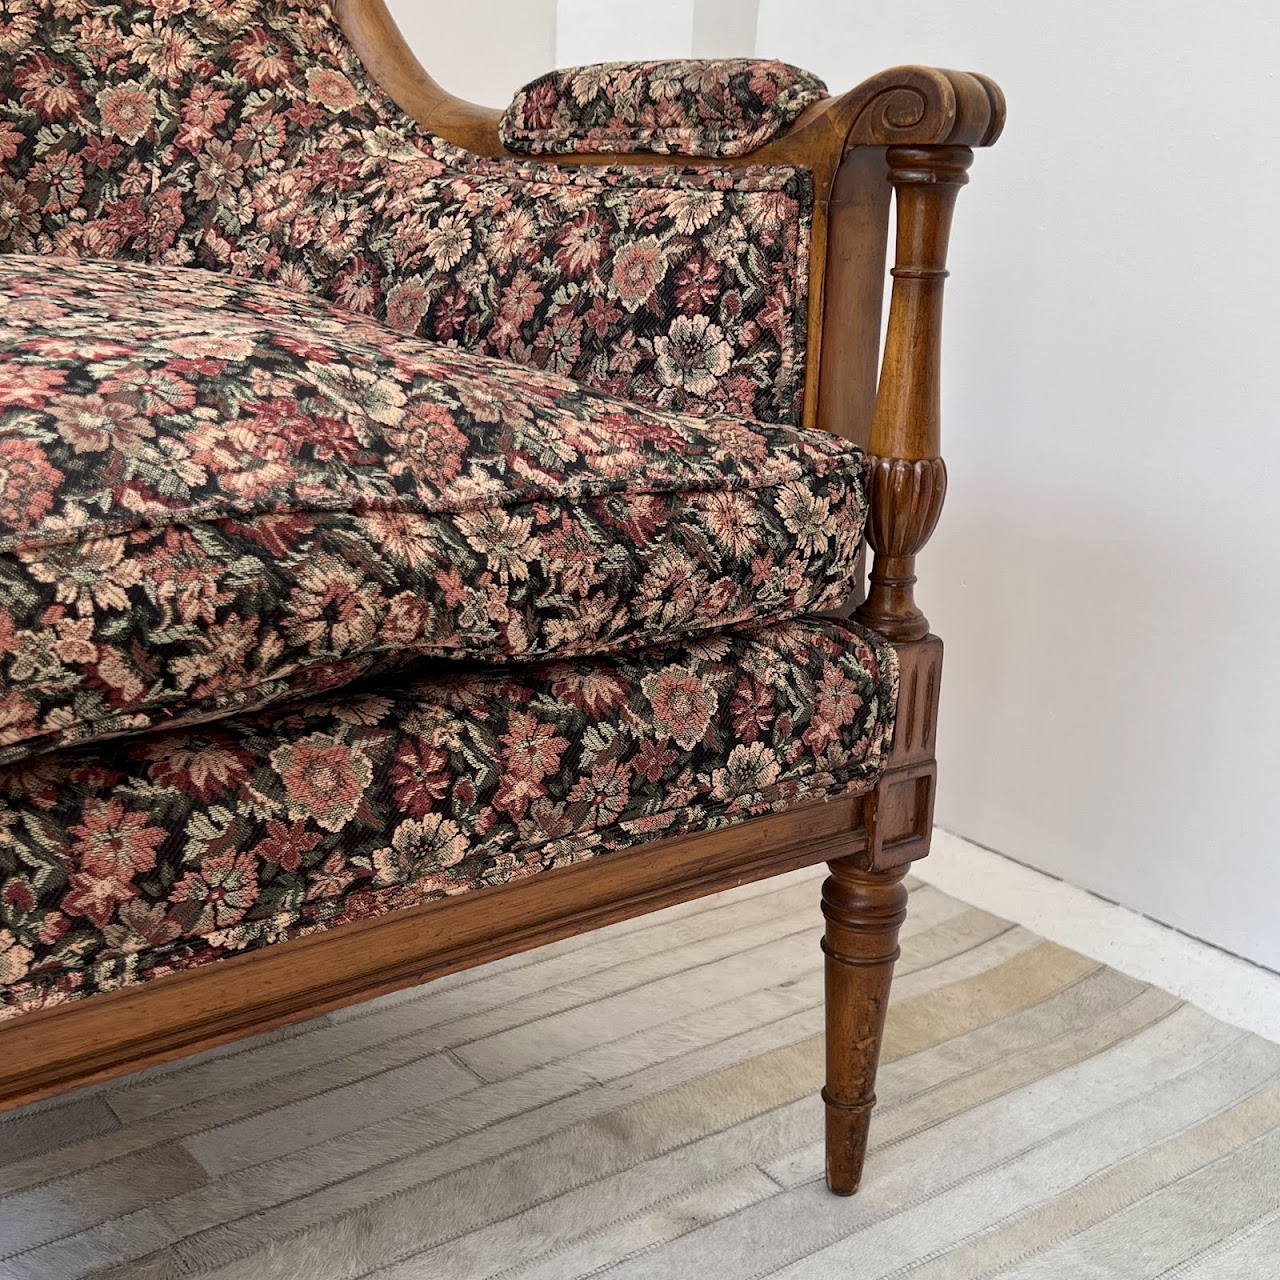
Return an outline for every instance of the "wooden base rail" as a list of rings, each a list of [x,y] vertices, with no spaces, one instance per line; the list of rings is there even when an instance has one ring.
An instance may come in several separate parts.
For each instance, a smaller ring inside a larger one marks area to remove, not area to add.
[[[693,836],[665,840],[489,889],[469,893],[294,940],[138,985],[0,1023],[0,1106],[11,1106],[188,1054],[683,901],[836,857],[856,856],[868,843],[863,818],[868,796],[864,793]]]

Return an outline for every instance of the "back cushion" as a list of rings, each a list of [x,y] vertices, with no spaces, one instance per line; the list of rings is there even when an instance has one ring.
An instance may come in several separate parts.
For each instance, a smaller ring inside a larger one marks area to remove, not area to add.
[[[141,21],[135,5],[100,6],[43,0],[5,0],[0,20],[0,252],[65,254],[146,259],[150,254],[148,199],[154,179],[156,88],[151,66],[158,56],[156,22]]]
[[[153,4],[15,0],[0,53],[0,152],[6,155],[0,206],[0,249],[130,258],[224,270],[315,292],[417,335],[569,376],[610,392],[670,409],[741,414],[768,421],[798,421],[803,373],[811,186],[808,174],[786,168],[729,170],[619,167],[575,171],[478,158],[419,129],[367,76],[327,5],[295,0],[175,0]]]

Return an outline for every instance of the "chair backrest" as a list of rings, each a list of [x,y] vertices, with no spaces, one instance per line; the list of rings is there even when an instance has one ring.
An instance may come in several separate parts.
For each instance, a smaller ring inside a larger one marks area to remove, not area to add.
[[[797,420],[804,377],[811,187],[808,172],[789,166],[702,170],[668,166],[567,168],[480,157],[422,127],[389,97],[366,70],[330,5],[309,0],[184,0],[114,3],[8,0],[0,48],[0,251],[120,258],[226,270],[316,292],[408,331],[553,371],[659,407]]]

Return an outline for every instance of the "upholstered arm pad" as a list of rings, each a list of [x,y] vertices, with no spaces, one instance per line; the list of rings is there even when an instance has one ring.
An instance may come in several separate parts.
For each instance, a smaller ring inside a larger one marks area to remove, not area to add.
[[[775,60],[723,59],[596,64],[550,72],[519,90],[498,126],[501,140],[510,151],[533,154],[654,152],[709,157],[735,157],[751,152],[784,131],[806,107],[826,96],[826,85],[812,73]]]

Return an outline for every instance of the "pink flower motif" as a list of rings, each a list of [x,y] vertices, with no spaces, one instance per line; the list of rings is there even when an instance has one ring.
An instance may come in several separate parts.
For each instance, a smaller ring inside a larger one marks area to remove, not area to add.
[[[63,478],[62,473],[50,465],[42,449],[35,442],[22,439],[7,439],[0,453],[0,522],[16,529],[25,529],[46,515],[52,508],[57,487]],[[6,388],[11,395],[22,395],[13,388]]]
[[[23,136],[21,130],[10,121],[0,121],[0,163],[10,160],[17,155]]]
[[[106,87],[97,94],[97,105],[100,112],[104,130],[127,144],[137,143],[149,129],[154,119],[155,107],[153,92],[136,80],[130,80]]]
[[[17,180],[4,173],[0,173],[0,245],[8,245],[10,251],[22,252],[29,249],[31,244],[30,238],[40,227],[40,204],[24,183]]]
[[[231,739],[215,732],[203,738],[195,736],[179,740],[171,745],[164,738],[154,751],[154,761],[149,770],[150,777],[158,785],[168,787],[180,795],[195,797],[202,801],[211,800],[215,795],[230,793],[251,776],[255,763],[254,757],[233,743]]]
[[[108,800],[93,800],[86,804],[82,822],[68,827],[68,832],[73,839],[68,889],[62,900],[63,911],[73,916],[84,916],[100,929],[108,923],[119,903],[138,897],[139,891],[133,877],[155,866],[158,849],[169,833],[149,825],[146,814],[125,811],[121,802],[113,798]]]
[[[258,88],[283,83],[293,75],[294,65],[286,45],[263,28],[253,30],[230,48],[230,55],[239,74],[248,82]]]
[[[47,188],[46,207],[59,211],[76,207],[84,191],[83,167],[79,157],[73,154],[62,153],[48,155],[32,169],[31,178]]]
[[[295,474],[287,441],[279,437],[262,437],[251,425],[216,422],[192,436],[192,462],[209,469],[223,493],[246,500],[252,500],[287,485]]]
[[[555,253],[554,260],[557,269],[570,279],[579,279],[595,271],[603,260],[610,240],[610,224],[598,209],[588,209],[572,220],[557,233],[556,240],[560,247]]]
[[[0,409],[9,407],[30,408],[40,409],[60,394],[68,376],[67,370],[51,366],[10,357],[0,372]]]
[[[625,811],[630,795],[629,771],[619,762],[612,760],[594,768],[589,776],[579,779],[570,790],[567,797],[569,809],[577,827],[596,830],[612,823]]]
[[[855,722],[856,715],[863,705],[863,699],[849,674],[833,666],[826,671],[817,689],[809,724],[802,736],[806,745],[817,755],[830,744],[839,742],[846,728]]]
[[[642,679],[641,687],[652,708],[655,732],[659,738],[669,738],[685,750],[691,750],[705,740],[718,700],[715,691],[688,668],[675,665]]]
[[[432,811],[448,792],[451,779],[449,769],[449,756],[445,751],[428,741],[419,739],[402,744],[388,778],[395,789],[397,809],[415,818],[420,818]]]
[[[359,100],[354,87],[345,75],[335,69],[328,67],[315,67],[308,69],[306,77],[310,97],[331,111],[336,112],[346,111],[355,107]]]
[[[308,830],[303,822],[295,821],[287,825],[275,819],[267,821],[267,834],[251,851],[260,862],[275,863],[283,870],[293,872],[299,870],[304,859],[320,846],[321,838],[315,833]]]
[[[78,77],[72,68],[42,53],[37,53],[27,60],[13,75],[13,84],[22,90],[21,101],[24,107],[36,113],[45,122],[75,116],[85,101]]]
[[[188,903],[197,908],[196,916],[185,923],[188,931],[197,934],[234,925],[251,909],[258,895],[257,860],[251,852],[231,850],[203,860],[198,868],[187,873],[173,888],[171,898],[174,903]]]
[[[360,748],[315,732],[295,742],[288,743],[271,752],[270,761],[284,783],[284,802],[292,818],[315,821],[325,831],[339,832],[353,819],[373,779],[372,764]]]
[[[658,284],[666,274],[668,261],[656,236],[648,236],[625,245],[615,257],[610,280],[610,293],[617,297],[627,312],[633,313],[648,302],[653,296]]]
[[[313,656],[336,657],[359,651],[371,643],[386,606],[378,586],[362,580],[358,570],[338,560],[306,562],[289,597],[291,604],[285,623],[291,643]]]
[[[558,767],[562,755],[569,745],[568,741],[557,734],[554,726],[539,721],[533,714],[522,712],[511,715],[508,731],[501,738],[503,750],[499,772],[501,778],[493,804],[517,821],[523,818],[531,802],[546,794],[544,783],[546,776]]]
[[[120,799],[93,800],[86,806],[82,822],[67,828],[74,841],[71,852],[74,865],[89,875],[112,881],[125,881],[154,867],[158,849],[168,836],[168,831],[151,825],[145,813],[126,811]]]

